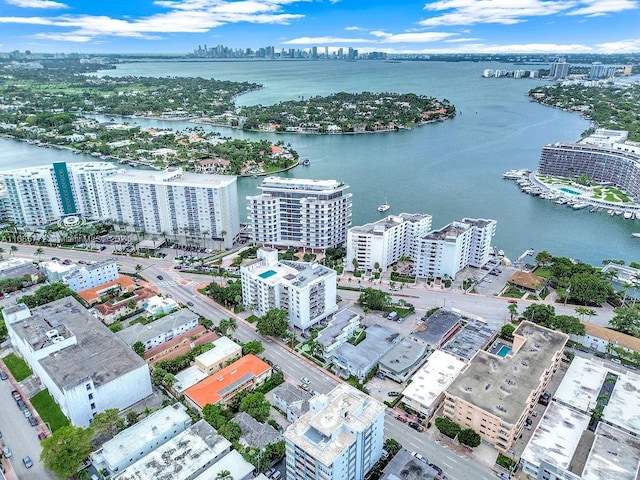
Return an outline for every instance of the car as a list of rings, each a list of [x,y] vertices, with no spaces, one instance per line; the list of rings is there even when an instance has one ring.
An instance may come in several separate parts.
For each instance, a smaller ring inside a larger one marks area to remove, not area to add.
[[[31,468],[33,465],[33,463],[30,457],[29,456],[25,456],[22,460],[25,467],[27,468]]]
[[[496,472],[496,476],[501,479],[505,480],[509,480],[511,479],[510,475],[507,474],[503,472]]]
[[[38,421],[36,417],[32,415],[32,416],[29,417],[28,420],[31,426],[36,426],[38,425]]]
[[[301,381],[306,384],[309,384],[310,382],[308,378],[303,376],[302,378],[301,376]]]
[[[16,401],[17,405],[20,410],[25,410],[27,407],[26,403],[21,399]]]
[[[397,420],[403,423],[407,423],[408,420],[404,417],[401,415],[397,415],[395,416],[396,420]]]
[[[264,361],[264,362],[271,366],[273,366],[273,362],[270,360],[266,358],[262,360]]]
[[[433,469],[438,472],[438,474],[441,476],[443,474],[443,470],[438,466],[435,464],[431,463],[427,464]]]
[[[390,291],[399,291],[399,288],[397,287],[390,287]]]
[[[2,370],[0,370],[0,379],[3,380],[7,380],[8,378],[8,377],[7,373]]]
[[[394,391],[390,391],[386,394],[391,397],[396,397],[400,395],[400,392]]]
[[[309,385],[305,383],[302,383],[298,386],[302,389],[306,391],[310,390],[309,389]]]
[[[280,471],[276,471],[272,476],[271,479],[274,480],[280,480],[282,477],[282,473]]]
[[[100,247],[100,251],[102,251],[106,250],[106,245],[105,247],[104,245]]]
[[[157,275],[157,279],[159,280],[163,280],[165,278],[161,275]]]
[[[191,301],[189,301],[188,300],[187,305],[193,307],[194,305],[195,304]]]
[[[16,390],[14,390],[11,392],[14,399],[15,400],[21,400],[22,398],[21,394]]]
[[[65,265],[70,265],[72,262],[72,260],[70,259],[66,259],[61,262]]]
[[[46,432],[39,432],[38,435],[38,439],[41,441],[47,438],[48,436]]]
[[[279,372],[281,372],[281,367],[279,365],[275,364],[272,367],[274,371]]]
[[[12,455],[12,453],[9,447],[5,446],[2,451],[3,455],[7,458],[10,458]]]
[[[24,408],[23,413],[26,419],[33,417],[32,416],[31,412],[30,412],[27,407],[27,409],[25,409]]]
[[[516,304],[517,304],[517,300],[513,299],[511,299],[507,301],[509,302],[507,303]]]
[[[417,459],[425,463],[429,463],[428,462],[427,458],[426,458],[419,453],[415,452],[412,452],[411,455],[415,457]]]
[[[58,257],[54,257],[56,256],[50,258],[52,259],[50,260],[54,261],[58,261],[61,259]]]
[[[87,264],[87,262],[83,260],[79,260],[78,263],[79,264]]]
[[[410,427],[419,432],[423,432],[424,431],[424,427],[420,424],[416,422],[408,422],[409,427]]]

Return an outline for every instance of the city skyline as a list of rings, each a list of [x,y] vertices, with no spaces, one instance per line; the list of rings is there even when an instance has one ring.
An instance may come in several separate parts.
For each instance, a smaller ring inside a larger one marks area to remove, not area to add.
[[[640,51],[640,35],[635,27],[640,23],[640,2],[635,0],[451,0],[394,2],[381,0],[372,2],[341,0],[302,1],[290,0],[141,0],[134,2],[89,2],[78,0],[0,0],[3,37],[0,41],[0,51],[23,50],[71,53],[188,53],[201,44],[214,45],[223,44],[232,48],[257,48],[271,45],[277,50],[318,48],[329,51],[352,48],[364,53],[375,51],[390,53],[627,53]]]

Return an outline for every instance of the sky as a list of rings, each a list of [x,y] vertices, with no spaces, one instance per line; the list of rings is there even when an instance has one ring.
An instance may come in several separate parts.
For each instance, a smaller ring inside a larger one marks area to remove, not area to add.
[[[0,51],[27,50],[34,52],[123,53],[189,53],[200,45],[255,49],[270,46],[280,49],[307,49],[316,45],[320,51],[351,47],[363,52],[378,51],[396,53],[640,53],[640,0],[287,0],[0,0]]]

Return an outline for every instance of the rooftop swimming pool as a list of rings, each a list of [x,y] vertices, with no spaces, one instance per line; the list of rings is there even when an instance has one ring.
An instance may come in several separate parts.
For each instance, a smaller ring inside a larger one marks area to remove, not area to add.
[[[276,274],[276,272],[272,270],[267,270],[259,275],[259,277],[265,279]]]
[[[500,357],[504,358],[511,352],[511,348],[505,345],[502,345],[498,351],[497,350],[496,355],[500,356]]]
[[[559,189],[561,191],[567,193],[571,195],[579,195],[582,193],[565,187],[563,187]]]

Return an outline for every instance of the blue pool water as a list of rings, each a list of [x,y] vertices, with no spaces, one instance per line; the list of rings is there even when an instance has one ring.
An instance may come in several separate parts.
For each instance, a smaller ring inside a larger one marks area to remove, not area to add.
[[[268,270],[259,275],[259,277],[265,279],[270,277],[271,276],[276,274],[276,272],[272,270]]]
[[[502,345],[496,354],[497,355],[503,358],[506,357],[511,350],[511,348],[505,345]]]
[[[560,190],[571,195],[580,195],[581,193],[570,189],[565,187],[563,187],[558,190]]]

